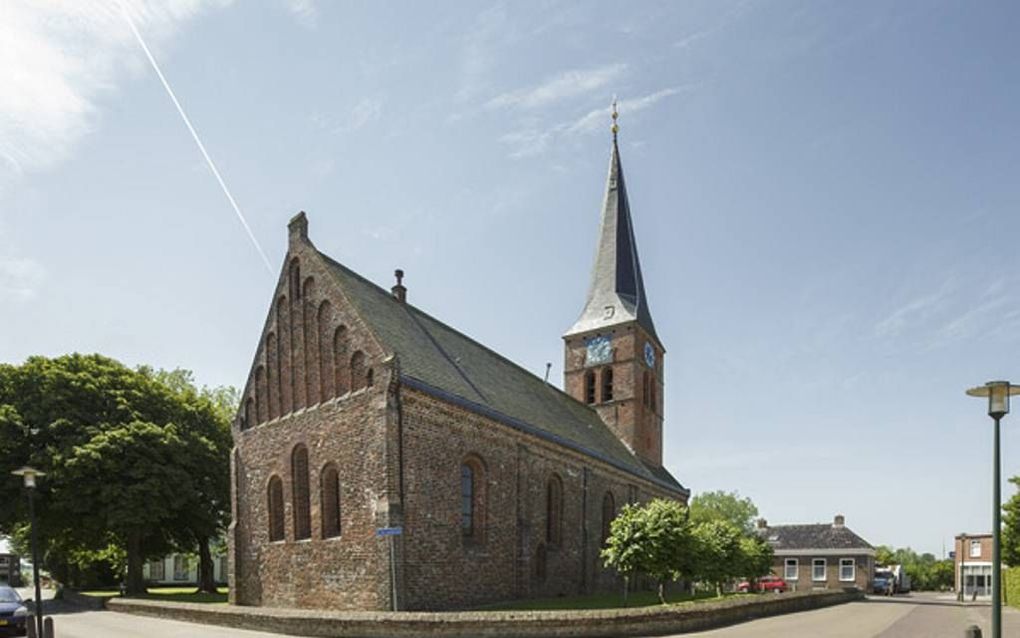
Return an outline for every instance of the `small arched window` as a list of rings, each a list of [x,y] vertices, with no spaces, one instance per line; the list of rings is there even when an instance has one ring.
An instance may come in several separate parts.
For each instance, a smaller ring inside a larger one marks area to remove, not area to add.
[[[366,387],[372,387],[374,384],[374,372],[372,368],[368,368],[365,374],[365,383]]]
[[[562,537],[563,491],[561,478],[556,474],[552,474],[547,484],[546,531],[546,541],[550,546],[557,547],[560,545]]]
[[[603,369],[602,374],[601,402],[613,401],[613,369],[610,367]]]
[[[289,292],[292,300],[297,300],[301,298],[301,277],[299,260],[295,258],[290,262],[289,273],[290,277],[289,284]]]
[[[363,387],[367,380],[365,374],[365,356],[363,352],[359,350],[352,355],[350,362],[351,391],[357,391]]]
[[[596,376],[594,370],[588,370],[585,374],[584,380],[585,386],[585,402],[590,405],[596,403]]]
[[[252,427],[256,425],[255,420],[255,400],[250,396],[246,401],[242,427],[244,429]]]
[[[292,501],[294,524],[294,536],[295,540],[307,539],[311,537],[310,507],[309,471],[308,452],[304,445],[299,444],[293,449],[291,461],[292,479]]]
[[[484,538],[485,515],[485,470],[481,460],[475,457],[471,457],[462,462],[460,470],[460,498],[461,530],[463,538],[480,542]]]
[[[349,390],[348,379],[345,363],[348,361],[348,344],[347,329],[343,324],[335,330],[333,341],[334,355],[333,359],[335,382],[335,392],[336,396],[340,396],[344,394]]]
[[[602,531],[601,538],[603,543],[609,538],[611,531],[611,524],[616,515],[615,504],[615,500],[611,492],[607,491],[604,496],[602,506]]]
[[[284,516],[283,489],[282,481],[279,477],[274,475],[270,479],[267,492],[267,503],[269,530],[269,541],[274,542],[284,540],[285,531]]]
[[[322,538],[329,538],[341,536],[341,518],[340,485],[338,470],[333,464],[329,464],[323,470],[321,476],[321,488]]]

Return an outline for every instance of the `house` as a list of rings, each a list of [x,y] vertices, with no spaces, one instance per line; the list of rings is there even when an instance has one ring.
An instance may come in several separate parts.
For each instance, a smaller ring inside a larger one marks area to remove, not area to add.
[[[782,577],[792,591],[814,589],[839,589],[854,588],[867,591],[874,573],[875,563],[875,550],[870,544],[847,527],[843,515],[836,515],[832,523],[769,526],[764,519],[758,521],[757,530],[770,544],[774,550],[773,573]]]
[[[564,336],[564,391],[411,304],[401,270],[388,291],[319,251],[311,241],[304,212],[290,220],[287,256],[274,290],[233,428],[232,521],[229,532],[231,602],[244,605],[337,609],[400,610],[455,609],[508,599],[619,591],[619,578],[603,566],[598,553],[620,506],[662,497],[686,503],[690,492],[662,465],[664,348],[653,323],[640,265],[614,122],[612,146],[595,261],[582,314]],[[507,298],[504,307],[491,309],[524,322],[541,308],[522,298]]]
[[[16,554],[10,553],[0,553],[0,584],[6,584],[14,587],[18,587],[22,586],[20,557]]]
[[[143,578],[149,585],[166,586],[181,586],[198,584],[198,560],[196,556],[185,554],[172,554],[163,558],[147,562],[143,567]],[[214,581],[218,584],[227,584],[228,560],[225,554],[217,555],[213,554],[213,567]]]
[[[992,593],[993,539],[992,533],[961,533],[955,537],[954,548],[955,590],[960,592],[963,586],[963,596],[968,599],[974,596],[983,597],[991,597]]]

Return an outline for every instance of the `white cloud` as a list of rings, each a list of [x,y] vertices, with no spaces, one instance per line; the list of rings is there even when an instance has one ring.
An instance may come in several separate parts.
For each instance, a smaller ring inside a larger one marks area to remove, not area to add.
[[[627,68],[625,64],[616,64],[598,68],[585,70],[571,70],[563,72],[537,86],[501,94],[488,102],[486,106],[490,108],[537,108],[572,97],[585,94],[603,87],[619,78]]]
[[[918,297],[898,308],[874,326],[874,335],[880,338],[895,337],[911,324],[921,321],[933,313],[943,308],[956,287],[954,279],[948,279],[938,291]]]
[[[29,299],[35,296],[46,274],[41,264],[32,259],[0,256],[0,302],[12,299],[16,301]]]
[[[286,0],[285,4],[288,10],[295,19],[301,26],[311,29],[317,27],[318,17],[318,8],[315,0]]]
[[[115,88],[119,73],[129,64],[137,64],[141,55],[121,10],[127,11],[138,26],[153,43],[165,42],[182,24],[196,15],[208,5],[224,5],[224,0],[181,0],[174,2],[124,0],[120,3],[76,0],[7,0],[0,3],[0,109],[0,184],[16,179],[26,172],[51,167],[69,155],[80,138],[95,126],[97,117],[95,102],[100,95]]]

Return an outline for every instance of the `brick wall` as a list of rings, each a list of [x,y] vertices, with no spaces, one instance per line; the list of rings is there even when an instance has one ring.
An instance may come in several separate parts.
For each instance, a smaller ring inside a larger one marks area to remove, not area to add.
[[[857,554],[850,551],[837,555],[820,555],[808,553],[795,555],[775,556],[773,563],[773,573],[785,579],[791,591],[805,591],[815,589],[843,589],[849,587],[855,587],[863,591],[868,591],[874,572],[874,558],[866,554]],[[840,580],[840,559],[853,559],[855,566],[854,580],[850,581]],[[814,580],[813,564],[815,560],[825,560],[825,580]],[[787,578],[785,567],[786,559],[796,559],[798,562],[797,579]]]

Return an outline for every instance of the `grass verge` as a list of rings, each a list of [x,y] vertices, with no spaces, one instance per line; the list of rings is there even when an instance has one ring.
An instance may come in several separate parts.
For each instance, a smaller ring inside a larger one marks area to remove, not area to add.
[[[154,587],[147,589],[147,594],[135,597],[140,599],[161,600],[179,602],[225,604],[227,603],[228,588],[224,587],[217,588],[217,594],[205,593],[198,593],[195,587]],[[109,598],[119,596],[119,590],[94,590],[80,592],[84,595]]]

